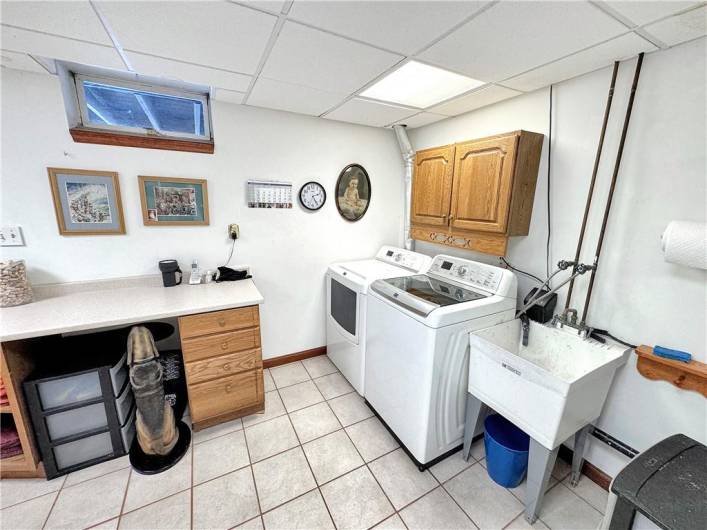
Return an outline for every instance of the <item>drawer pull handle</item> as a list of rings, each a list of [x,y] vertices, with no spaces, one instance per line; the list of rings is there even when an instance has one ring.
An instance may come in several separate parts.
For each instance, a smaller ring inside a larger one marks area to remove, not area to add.
[[[226,371],[230,371],[231,369],[231,368],[230,364],[227,364],[223,365],[223,370]]]
[[[220,318],[218,321],[218,325],[221,327],[224,327],[226,324],[226,320],[224,318]]]
[[[226,385],[225,389],[226,393],[230,393],[232,390],[232,386],[233,385],[230,384]]]
[[[221,349],[224,350],[226,350],[228,347],[228,343],[229,342],[225,341],[221,344]]]

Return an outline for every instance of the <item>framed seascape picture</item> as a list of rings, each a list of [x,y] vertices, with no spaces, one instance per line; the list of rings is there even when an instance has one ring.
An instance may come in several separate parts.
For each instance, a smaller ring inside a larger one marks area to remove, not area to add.
[[[171,178],[148,176],[138,176],[139,182],[143,219],[145,225],[155,226],[160,225],[209,225],[207,180],[202,179]]]
[[[354,222],[362,218],[366,212],[370,203],[371,191],[371,186],[369,177],[365,169],[360,164],[350,164],[343,169],[338,178],[336,185],[336,206],[341,216],[345,219]]]
[[[59,231],[60,235],[105,235],[126,234],[119,185],[118,173],[114,172],[58,168],[48,168],[48,173]]]

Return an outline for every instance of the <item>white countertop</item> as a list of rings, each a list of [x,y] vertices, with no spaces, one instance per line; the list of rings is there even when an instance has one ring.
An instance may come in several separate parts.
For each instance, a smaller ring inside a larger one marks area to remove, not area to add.
[[[263,298],[252,280],[194,285],[183,284],[178,286],[166,288],[162,286],[160,276],[147,276],[134,278],[38,286],[34,288],[35,301],[24,305],[0,309],[0,341],[5,341],[129,324],[164,318],[254,305],[263,303]]]

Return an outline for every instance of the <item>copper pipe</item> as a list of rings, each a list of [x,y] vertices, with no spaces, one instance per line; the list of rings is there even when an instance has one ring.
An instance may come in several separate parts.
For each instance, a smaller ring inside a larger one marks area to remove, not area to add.
[[[609,90],[608,93],[605,111],[594,163],[584,214],[574,260],[575,263],[579,263],[580,255],[591,205],[599,166],[612,102],[619,65],[619,61],[615,61]],[[569,309],[574,285],[574,278],[570,282],[566,299],[565,310]]]
[[[594,282],[601,252],[608,219],[612,203],[622,156],[636,92],[644,55],[644,53],[640,53],[638,58],[625,117],[611,183],[603,219],[596,250],[593,264],[594,268],[591,272],[588,289],[585,301],[581,322],[585,323],[593,289]]]

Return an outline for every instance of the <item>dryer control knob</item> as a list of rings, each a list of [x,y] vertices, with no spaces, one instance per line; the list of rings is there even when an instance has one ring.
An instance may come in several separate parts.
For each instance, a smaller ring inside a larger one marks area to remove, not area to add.
[[[400,262],[402,258],[402,255],[399,253],[397,253],[394,258],[396,262]]]
[[[457,273],[458,275],[463,277],[464,276],[468,273],[468,268],[465,266],[461,266],[457,269]]]

